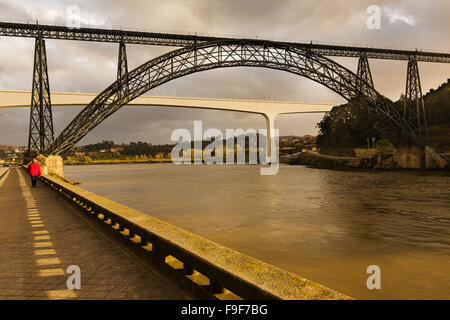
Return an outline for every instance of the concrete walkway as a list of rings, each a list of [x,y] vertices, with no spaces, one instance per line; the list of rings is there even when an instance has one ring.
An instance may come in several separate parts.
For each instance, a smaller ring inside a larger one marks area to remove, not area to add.
[[[31,188],[29,178],[25,171],[19,168],[13,168],[0,182],[0,299],[170,299],[183,299],[183,295],[178,289],[137,262],[107,237],[83,220],[82,216],[39,181],[37,188]],[[66,283],[69,276],[65,269],[72,265],[80,266],[81,275],[81,290],[69,290]]]

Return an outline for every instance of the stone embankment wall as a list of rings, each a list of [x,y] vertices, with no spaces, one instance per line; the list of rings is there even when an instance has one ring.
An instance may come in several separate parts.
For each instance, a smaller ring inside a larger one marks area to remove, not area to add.
[[[64,178],[63,163],[63,157],[59,156],[52,155],[45,157],[42,155],[38,155],[36,158],[41,168],[42,174],[45,175],[55,175],[59,177]]]
[[[427,146],[424,149],[416,147],[404,148],[387,148],[379,150],[376,154],[370,157],[365,157],[360,160],[360,168],[383,169],[413,169],[418,170],[422,169],[433,170],[440,170],[448,168],[447,161],[434,151],[433,148]]]
[[[354,150],[356,157],[361,158],[366,158],[371,157],[378,153],[379,151],[378,149],[374,148],[366,149],[368,148],[355,148]]]
[[[308,152],[302,153],[293,159],[289,159],[290,164],[304,165],[324,169],[335,169],[342,170],[355,168],[364,169],[397,170],[401,170],[405,169],[412,170],[420,170],[424,169],[431,170],[438,170],[449,169],[450,167],[446,160],[437,153],[430,147],[420,148],[416,147],[406,148],[395,148],[392,146],[384,146],[377,149],[355,149],[355,154],[359,157],[342,157],[321,155]]]

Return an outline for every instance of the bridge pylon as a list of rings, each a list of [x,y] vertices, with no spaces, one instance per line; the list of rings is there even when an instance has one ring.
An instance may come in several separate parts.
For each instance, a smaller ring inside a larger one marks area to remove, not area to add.
[[[365,116],[372,121],[376,121],[379,115],[378,110],[369,110],[364,106],[363,97],[368,95],[371,88],[374,88],[373,80],[367,55],[363,54],[359,58],[357,71],[356,88],[356,101],[362,112],[364,112]]]
[[[363,86],[363,82],[361,80],[365,81],[368,84],[372,87],[374,87],[373,84],[373,80],[369,64],[368,59],[366,55],[362,55],[359,59],[357,73],[358,80],[357,81],[357,90],[359,91],[363,91],[365,86]]]
[[[407,71],[407,77],[405,95],[405,99],[403,115],[404,120],[410,123],[413,127],[417,128],[417,133],[420,145],[428,145],[428,133],[426,115],[425,107],[422,92],[419,72],[417,59],[415,57],[411,57],[408,62]]]
[[[54,139],[54,133],[50,94],[47,61],[45,43],[41,33],[35,40],[34,64],[32,86],[30,117],[28,149],[28,154],[33,155],[43,153],[46,147],[52,143]]]
[[[119,44],[118,68],[117,71],[117,80],[119,80],[123,77],[122,81],[119,81],[120,87],[118,93],[120,97],[126,96],[128,93],[128,67],[127,62],[126,45],[124,41],[121,41]]]

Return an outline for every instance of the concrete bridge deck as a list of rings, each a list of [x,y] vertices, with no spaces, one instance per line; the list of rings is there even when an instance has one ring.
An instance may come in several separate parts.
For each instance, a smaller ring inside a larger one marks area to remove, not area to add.
[[[32,188],[29,178],[24,170],[13,167],[0,181],[0,300],[11,299],[181,299],[185,298],[183,293],[169,282],[139,263],[115,243],[86,222],[80,214],[39,181],[37,188]],[[66,268],[71,265],[78,265],[81,271],[81,290],[67,290],[66,280],[71,275],[66,273]]]

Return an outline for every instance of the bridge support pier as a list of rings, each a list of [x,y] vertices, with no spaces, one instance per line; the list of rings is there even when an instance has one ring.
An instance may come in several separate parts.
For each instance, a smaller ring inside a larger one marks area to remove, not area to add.
[[[364,88],[362,80],[369,84],[372,87],[374,87],[373,82],[373,80],[368,60],[367,56],[364,55],[359,58],[357,73],[357,78],[358,76],[357,83],[357,90],[359,91],[364,91],[363,87]]]
[[[417,127],[417,134],[419,138],[419,142],[422,146],[429,144],[428,137],[428,133],[426,115],[422,92],[417,59],[413,57],[408,60],[406,88],[405,93],[405,100],[403,116],[404,120],[408,121],[412,125]]]
[[[119,96],[124,96],[128,95],[128,69],[127,60],[126,47],[125,42],[121,41],[119,45],[118,67],[117,72],[117,80],[120,80],[123,76],[123,82],[120,89],[118,93]]]
[[[46,157],[41,154],[36,157],[36,158],[39,163],[43,175],[56,175],[62,178],[64,178],[63,162],[63,158],[61,156],[51,155],[50,155]]]
[[[266,120],[266,127],[267,131],[266,138],[266,162],[269,163],[278,162],[279,159],[278,154],[278,150],[279,144],[277,138],[275,134],[275,119],[278,115],[278,113],[267,113],[263,114]]]
[[[52,143],[54,139],[54,134],[49,85],[47,62],[45,44],[42,34],[40,34],[35,41],[34,65],[32,87],[31,102],[29,131],[28,150],[28,154],[35,154],[43,153],[46,147]]]
[[[374,85],[369,63],[367,56],[364,54],[359,57],[357,73],[356,88],[356,98],[360,99],[364,97],[365,95],[369,94],[370,88],[374,88]],[[366,108],[364,111],[369,119],[375,119],[378,115],[378,110],[370,110]]]

